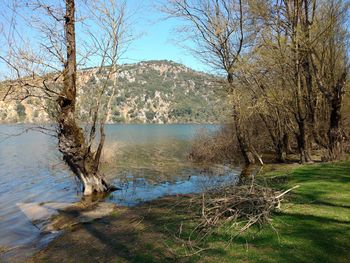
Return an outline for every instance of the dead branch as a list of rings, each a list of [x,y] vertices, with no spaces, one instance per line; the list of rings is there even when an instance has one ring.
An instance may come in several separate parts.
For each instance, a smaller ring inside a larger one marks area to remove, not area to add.
[[[280,206],[286,194],[299,187],[298,185],[282,192],[274,190],[268,187],[261,186],[253,182],[252,184],[244,185],[230,186],[203,194],[200,199],[198,198],[197,202],[200,202],[202,218],[197,228],[201,231],[207,232],[218,226],[227,225],[231,228],[238,230],[237,235],[242,233],[254,225],[261,227],[265,224],[270,222],[270,217],[273,211],[280,209]]]

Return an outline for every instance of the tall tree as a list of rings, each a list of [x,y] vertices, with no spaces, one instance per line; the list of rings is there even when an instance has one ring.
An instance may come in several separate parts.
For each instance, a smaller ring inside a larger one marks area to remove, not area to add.
[[[343,144],[345,139],[344,130],[342,126],[342,113],[343,101],[348,74],[349,67],[348,60],[348,43],[349,39],[348,22],[349,2],[345,0],[329,0],[321,6],[319,15],[316,17],[319,30],[316,45],[310,47],[311,62],[316,81],[317,86],[325,99],[328,110],[325,112],[328,116],[327,133],[327,145],[328,154],[327,158],[330,160],[339,160],[343,154]]]
[[[228,95],[232,97],[232,113],[235,132],[241,153],[247,165],[254,164],[257,156],[243,127],[243,122],[238,103],[237,96],[238,91],[235,89],[234,80],[235,66],[242,52],[247,52],[248,47],[247,43],[252,44],[252,36],[250,30],[250,23],[252,22],[248,15],[248,6],[241,0],[169,0],[167,4],[162,10],[170,16],[182,19],[187,23],[180,31],[186,35],[190,35],[196,46],[192,51],[200,59],[209,65],[214,69],[218,69],[226,74],[229,93]]]
[[[57,1],[46,1],[32,0],[23,5],[16,5],[16,10],[11,9],[15,19],[20,20],[9,24],[9,30],[11,38],[3,36],[8,45],[4,53],[0,53],[0,58],[8,67],[9,71],[14,73],[12,79],[7,82],[4,100],[15,100],[20,101],[33,97],[41,100],[46,110],[57,124],[51,132],[55,132],[58,139],[58,147],[65,161],[81,181],[85,196],[98,192],[106,192],[116,189],[107,182],[100,170],[100,162],[106,135],[104,129],[114,92],[117,86],[118,62],[120,57],[132,39],[132,35],[126,29],[126,20],[130,17],[126,16],[126,3],[113,0],[98,0],[81,2],[80,8],[87,7],[82,11],[84,24],[95,23],[96,32],[80,29],[79,50],[77,48],[75,0]],[[108,73],[99,77],[103,80],[94,86],[90,92],[94,102],[90,111],[89,133],[85,133],[79,123],[78,115],[76,112],[77,102],[86,99],[79,97],[78,88],[88,88],[83,86],[78,87],[77,77],[78,73],[77,57],[81,68],[91,55],[95,56],[94,61],[100,61],[98,73],[103,69]],[[22,8],[24,13],[28,10],[41,15],[27,17],[22,15]],[[32,30],[28,36],[23,29],[23,24]],[[110,79],[113,79],[113,85],[107,85]]]
[[[58,131],[59,149],[62,153],[64,159],[73,171],[81,180],[84,186],[84,194],[89,195],[95,192],[106,192],[113,189],[105,180],[98,170],[98,166],[95,165],[95,160],[94,155],[87,146],[82,128],[77,125],[75,117],[76,98],[77,94],[76,83],[77,70],[76,57],[75,19],[75,4],[74,0],[66,0],[66,10],[64,27],[65,31],[67,55],[63,73],[63,88],[57,101],[59,105],[59,110],[57,118],[58,124]]]

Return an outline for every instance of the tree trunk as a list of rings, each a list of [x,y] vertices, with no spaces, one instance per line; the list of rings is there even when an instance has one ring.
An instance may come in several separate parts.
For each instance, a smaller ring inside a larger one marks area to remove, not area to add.
[[[94,167],[94,159],[92,154],[86,144],[82,129],[77,124],[75,118],[76,90],[76,73],[77,69],[76,62],[75,22],[75,9],[74,0],[66,0],[65,31],[67,54],[67,59],[63,73],[63,89],[57,102],[59,106],[58,123],[58,146],[60,151],[63,155],[63,158],[72,170],[78,177],[82,183],[84,188],[84,195],[89,195],[95,192],[106,192],[112,189],[102,176]]]
[[[287,133],[286,132],[283,136],[283,144],[285,148],[286,154],[289,154],[293,152],[293,151],[290,141],[290,135]]]
[[[236,106],[235,102],[233,102],[233,109],[232,107],[233,113],[233,118],[236,134],[237,139],[241,153],[247,166],[255,164],[255,156],[252,148],[249,142],[246,138],[243,133],[242,128],[240,125],[240,120],[239,113]],[[229,85],[232,87],[233,79],[233,75],[229,73],[227,77]]]
[[[302,163],[312,162],[308,149],[307,141],[306,136],[305,121],[297,121],[299,129],[298,128],[299,133],[296,134],[298,149],[300,156],[300,163],[304,164]]]
[[[302,81],[302,64],[302,53],[300,49],[299,36],[298,32],[298,28],[301,16],[301,2],[295,1],[295,17],[293,27],[294,56],[295,78],[295,82],[296,88],[295,93],[296,107],[295,118],[298,125],[298,131],[296,134],[298,144],[298,148],[300,156],[300,163],[312,162],[308,150],[309,149],[307,133],[306,128],[306,119],[307,113],[304,112],[307,110],[304,104],[303,88]]]
[[[279,116],[277,116],[278,118],[277,120],[272,118],[268,119],[267,118],[264,114],[260,113],[259,115],[263,122],[264,122],[265,126],[268,131],[273,145],[275,149],[275,158],[277,162],[283,163],[286,161],[287,155],[287,145],[288,141],[286,144],[285,138],[286,134],[280,135],[282,134]],[[277,131],[275,131],[275,127],[272,127],[276,122],[278,127]],[[270,123],[274,123],[271,126]]]
[[[254,179],[255,172],[256,170],[256,166],[252,165],[244,165],[241,172],[239,180],[238,185],[243,185],[250,181]]]
[[[244,136],[243,135],[240,128],[239,123],[238,125],[236,120],[235,123],[236,134],[239,146],[246,165],[251,165],[255,164],[255,156],[251,147]]]
[[[286,148],[283,142],[279,142],[278,144],[277,142],[276,149],[276,161],[281,163],[285,163],[286,161],[287,155]]]
[[[343,153],[343,144],[344,138],[343,133],[341,127],[341,109],[344,91],[343,91],[347,73],[345,71],[333,89],[333,95],[330,101],[331,112],[330,117],[330,126],[328,134],[329,144],[329,158],[331,161],[338,160],[342,157]]]

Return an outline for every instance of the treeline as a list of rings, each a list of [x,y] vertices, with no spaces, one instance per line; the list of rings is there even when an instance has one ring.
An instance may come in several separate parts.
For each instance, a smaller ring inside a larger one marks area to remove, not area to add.
[[[298,153],[301,163],[312,162],[312,150],[324,150],[324,159],[332,161],[342,158],[348,133],[345,115],[350,113],[345,107],[347,101],[346,92],[348,88],[348,20],[349,2],[345,0],[228,0],[182,1],[170,1],[164,10],[173,16],[184,19],[186,24],[181,32],[187,36],[191,34],[197,45],[193,51],[198,57],[228,77],[224,84],[231,99],[233,129],[228,129],[235,137],[234,143],[236,143],[246,164],[253,164],[258,161],[263,162],[260,158],[262,152],[273,151],[276,161],[285,162],[288,153]]]

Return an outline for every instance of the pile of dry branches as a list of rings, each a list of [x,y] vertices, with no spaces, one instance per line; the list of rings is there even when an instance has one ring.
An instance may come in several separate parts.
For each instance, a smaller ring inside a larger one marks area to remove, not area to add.
[[[212,227],[229,223],[229,227],[234,227],[239,229],[239,233],[242,233],[253,225],[257,225],[261,226],[270,221],[270,216],[273,211],[280,208],[280,205],[285,195],[297,186],[282,192],[253,183],[249,185],[240,185],[223,188],[202,195],[201,201],[202,203],[202,219],[198,228],[205,231],[210,230]]]

